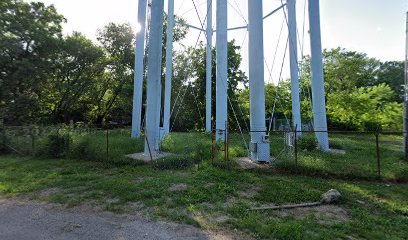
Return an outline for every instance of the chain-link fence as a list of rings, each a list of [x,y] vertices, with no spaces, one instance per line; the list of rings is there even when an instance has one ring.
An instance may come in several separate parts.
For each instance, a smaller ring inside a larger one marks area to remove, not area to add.
[[[403,143],[403,132],[374,132],[328,131],[330,150],[326,152],[319,150],[318,143],[315,136],[316,132],[312,131],[304,131],[300,132],[288,131],[270,131],[269,135],[271,158],[271,169],[291,173],[306,175],[317,175],[326,177],[354,179],[381,179],[393,181],[408,181],[408,161],[404,160]],[[250,133],[230,133],[227,143],[228,154],[225,156],[236,157],[249,157]]]
[[[383,179],[393,181],[408,181],[408,161],[404,160],[403,143],[403,132],[356,132],[328,131],[330,151],[326,152],[320,151],[313,131],[294,132],[290,131],[270,131],[269,135],[271,159],[270,170],[275,171],[306,175],[317,175],[326,177],[354,179]],[[56,158],[71,158],[105,162],[130,162],[125,155],[144,151],[144,137],[134,140],[130,139],[130,128],[116,128],[112,126],[88,127],[64,126],[0,126],[0,153],[10,153],[25,156],[36,156]],[[191,164],[199,164],[204,161],[210,161],[216,166],[231,167],[236,157],[249,157],[250,133],[231,132],[225,135],[225,143],[217,142],[214,135],[195,132],[188,133],[173,133],[166,137],[162,144],[162,150],[174,154],[169,161],[165,160],[159,162],[163,169],[178,166],[191,166]]]
[[[87,160],[109,162],[126,160],[125,155],[143,150],[143,140],[130,140],[130,128],[115,128],[109,125],[96,127],[75,127],[62,125],[60,126],[0,126],[0,153],[7,153],[16,154],[22,156],[33,156],[57,158],[74,158]]]

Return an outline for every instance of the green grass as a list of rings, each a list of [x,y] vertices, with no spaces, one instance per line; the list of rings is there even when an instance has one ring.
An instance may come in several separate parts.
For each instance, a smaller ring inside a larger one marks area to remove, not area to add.
[[[378,178],[375,135],[371,134],[361,134],[357,133],[349,134],[330,134],[330,145],[335,148],[344,150],[346,154],[338,154],[324,153],[318,150],[310,151],[298,150],[297,168],[295,166],[294,150],[284,145],[284,133],[272,133],[271,138],[271,153],[274,163],[273,172],[281,172],[296,173],[304,175],[347,179],[374,180]],[[103,162],[111,164],[134,164],[124,155],[143,151],[144,145],[143,138],[139,140],[131,140],[129,130],[110,130],[107,138],[107,131],[83,131],[69,132],[71,142],[65,158],[71,158]],[[171,152],[177,155],[159,162],[156,166],[161,169],[176,168],[184,168],[211,158],[211,135],[198,133],[172,133],[163,143],[161,147],[163,151]],[[381,179],[389,181],[408,182],[408,162],[403,160],[402,136],[381,134],[379,139],[380,153],[380,161]],[[17,129],[8,133],[7,138],[10,145],[24,155],[40,155],[46,145],[48,134],[56,132],[55,128],[44,131],[33,138],[27,135],[28,130]],[[229,139],[229,158],[248,156],[247,149],[243,140],[248,144],[250,140],[249,134],[241,135],[237,133],[231,133]],[[223,151],[216,151],[215,158],[217,162],[223,164],[224,155]],[[216,149],[224,149],[222,143]]]
[[[219,169],[207,164],[199,172],[195,167],[182,170],[156,170],[150,165],[129,165],[62,159],[43,159],[24,157],[0,156],[0,195],[4,197],[20,197],[63,204],[69,207],[85,204],[104,210],[122,213],[142,213],[153,219],[160,218],[192,225],[211,230],[236,229],[255,238],[298,239],[345,239],[349,238],[366,239],[405,239],[408,231],[408,189],[406,184],[388,184],[377,182],[360,182],[298,176],[276,175],[265,172],[244,172],[233,167],[228,170]],[[297,203],[318,200],[321,194],[331,188],[337,188],[343,195],[337,207],[344,210],[347,218],[339,221],[328,216],[322,216],[306,211],[299,215],[267,211],[259,212],[249,211],[250,207],[271,204]],[[169,190],[178,185],[183,186],[177,192]]]
[[[272,133],[271,138],[271,153],[274,163],[273,172],[281,172],[296,173],[304,175],[330,177],[345,179],[356,179],[373,180],[378,178],[377,169],[376,144],[374,135],[357,133],[349,134],[330,134],[330,145],[335,148],[345,150],[345,155],[339,154],[324,153],[318,150],[310,151],[298,150],[297,168],[295,166],[294,150],[284,145],[284,133]],[[71,142],[65,157],[70,158],[102,162],[113,164],[127,164],[132,163],[124,155],[143,151],[144,145],[143,138],[139,140],[131,140],[129,130],[116,129],[108,131],[108,139],[106,130],[92,131],[69,131]],[[161,147],[163,151],[171,152],[177,155],[159,162],[156,166],[161,169],[175,168],[184,168],[211,158],[211,135],[199,133],[172,133],[163,143]],[[380,161],[381,179],[389,181],[408,182],[408,162],[403,160],[402,136],[381,134],[379,139],[380,153]],[[16,149],[20,154],[27,155],[43,156],[44,149],[46,145],[48,135],[57,132],[57,129],[52,128],[36,132],[34,137],[29,136],[30,130],[22,129],[7,130],[7,140],[10,146]],[[232,133],[229,137],[229,158],[248,156],[246,145],[250,140],[249,134]],[[223,164],[224,155],[223,151],[216,151],[215,158],[217,162]],[[216,149],[224,149],[222,143]],[[64,133],[65,129],[61,129],[59,133]]]

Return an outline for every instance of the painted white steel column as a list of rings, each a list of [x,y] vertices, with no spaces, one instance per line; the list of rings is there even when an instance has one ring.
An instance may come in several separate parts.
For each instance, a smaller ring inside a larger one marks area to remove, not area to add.
[[[146,0],[138,0],[138,23],[140,26],[139,32],[136,33],[136,44],[135,55],[134,78],[134,92],[133,99],[132,122],[132,126],[131,139],[140,138],[141,126],[142,104],[143,85],[144,67],[144,55],[145,35],[146,13]]]
[[[322,52],[320,27],[319,0],[309,0],[309,13],[310,31],[311,53],[311,76],[312,94],[312,98],[314,118],[314,131],[327,131],[326,109],[325,102],[324,78],[323,73]],[[324,151],[329,151],[328,132],[317,132],[316,135],[319,144],[319,148]]]
[[[404,149],[404,154],[405,160],[408,160],[408,133],[407,135],[408,127],[408,11],[406,14],[406,39],[405,53],[404,82],[404,86],[403,109],[403,139],[404,145],[403,143]]]
[[[297,32],[296,9],[296,0],[287,0],[288,18],[289,35],[290,69],[291,79],[292,99],[292,103],[293,129],[297,127],[296,131],[301,131],[302,127],[300,105],[300,96],[299,92],[300,90],[299,86],[298,65],[297,39]],[[298,132],[296,136],[301,137],[301,132]]]
[[[165,84],[165,88],[164,111],[164,121],[163,119],[164,134],[166,135],[169,133],[170,117],[171,89],[172,91],[172,69],[173,63],[172,65],[173,57],[173,39],[174,17],[174,0],[168,0],[168,22],[167,31],[166,54],[166,65]]]
[[[216,88],[216,141],[225,141],[225,127],[227,119],[228,99],[228,92],[227,67],[228,49],[227,26],[227,0],[217,0],[216,21]]]
[[[207,24],[206,35],[207,39],[206,58],[206,132],[209,133],[212,131],[211,121],[212,105],[212,37],[213,33],[212,24],[212,0],[207,0]]]
[[[146,117],[146,130],[147,140],[145,144],[145,149],[144,154],[149,155],[150,151],[154,157],[159,149],[160,106],[159,95],[161,91],[161,71],[163,24],[164,2],[163,0],[152,0],[151,13],[151,18],[148,55],[147,80],[147,94]]]
[[[264,139],[266,130],[265,115],[264,69],[264,56],[263,33],[263,19],[262,0],[248,0],[248,28],[249,36],[248,40],[249,48],[249,80],[250,102],[250,130],[258,132],[251,132],[251,145],[256,146],[251,148],[251,152],[250,159],[255,162],[262,161],[270,162],[270,149],[269,142]]]

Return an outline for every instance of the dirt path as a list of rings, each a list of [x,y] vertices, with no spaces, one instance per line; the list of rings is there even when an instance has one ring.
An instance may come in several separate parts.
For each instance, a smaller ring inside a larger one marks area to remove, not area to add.
[[[56,240],[79,239],[95,240],[112,239],[118,240],[135,239],[231,239],[236,237],[231,237],[204,232],[196,228],[190,226],[164,222],[151,222],[137,217],[121,216],[109,213],[97,213],[89,211],[84,211],[76,209],[68,209],[55,205],[30,202],[22,202],[15,200],[0,200],[0,239],[4,240],[35,239],[41,239],[45,240],[50,239]]]

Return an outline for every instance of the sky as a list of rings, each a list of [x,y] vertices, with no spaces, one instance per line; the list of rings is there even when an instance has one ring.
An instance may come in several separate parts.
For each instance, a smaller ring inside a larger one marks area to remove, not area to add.
[[[322,41],[322,48],[332,48],[341,47],[351,50],[366,53],[371,57],[384,61],[404,61],[405,51],[405,35],[406,13],[408,9],[408,0],[320,0],[320,6]],[[65,16],[68,22],[63,25],[65,35],[77,31],[82,33],[96,42],[96,31],[110,22],[121,23],[130,23],[134,29],[137,29],[137,0],[39,0],[48,5],[53,3],[59,12]],[[289,69],[288,56],[284,60],[285,45],[287,37],[287,30],[283,11],[279,11],[264,21],[265,81],[276,83],[280,76],[285,79],[289,77]],[[190,25],[201,26],[192,2],[195,2],[202,20],[204,20],[206,13],[206,0],[175,0],[175,14],[184,18]],[[300,38],[299,43],[299,57],[310,54],[309,42],[307,8],[305,13],[305,0],[297,0],[297,14],[298,30]],[[248,0],[228,0],[228,26],[233,27],[246,25]],[[237,30],[228,32],[229,40],[235,39],[237,44],[242,46],[241,52],[243,59],[242,70],[248,73],[248,39],[246,30]],[[264,16],[281,5],[281,0],[263,0]],[[199,35],[199,31],[191,29],[182,44],[189,45],[194,45]],[[215,29],[215,0],[213,0],[213,21]],[[181,46],[176,44],[175,49],[180,51]],[[204,41],[204,33],[198,39]],[[165,0],[165,8],[167,11],[167,1]]]

